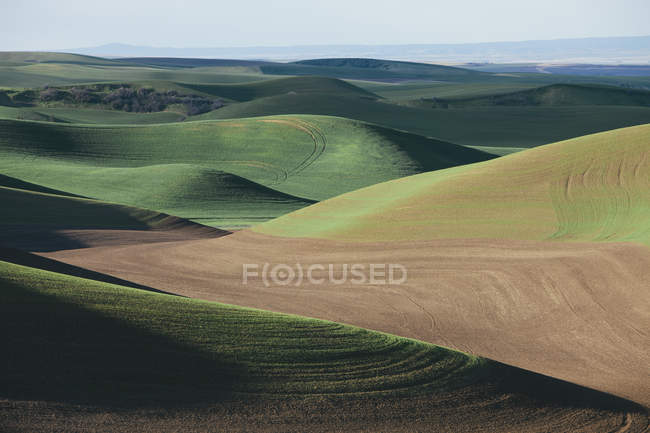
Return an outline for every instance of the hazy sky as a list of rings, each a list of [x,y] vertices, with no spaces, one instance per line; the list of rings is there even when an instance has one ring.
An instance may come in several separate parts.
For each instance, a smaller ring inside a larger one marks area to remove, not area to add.
[[[0,50],[23,50],[76,48],[116,42],[138,45],[179,47],[208,47],[340,44],[458,43],[602,36],[630,36],[650,34],[650,0],[389,0],[227,0],[190,0],[186,2],[159,0],[113,0],[109,1],[77,0],[0,0],[2,23],[0,27]]]

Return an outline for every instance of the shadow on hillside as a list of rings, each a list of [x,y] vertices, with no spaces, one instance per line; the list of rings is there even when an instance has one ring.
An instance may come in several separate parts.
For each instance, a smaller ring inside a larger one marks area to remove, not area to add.
[[[134,408],[143,407],[168,407],[217,402],[230,399],[234,384],[245,379],[245,371],[243,367],[197,350],[123,321],[104,316],[91,310],[22,288],[9,281],[0,281],[0,326],[3,330],[3,348],[0,352],[3,373],[0,379],[0,397],[14,400],[35,400]]]
[[[15,264],[29,267],[58,273],[92,280],[159,293],[177,296],[181,296],[115,277],[105,274],[69,264],[12,248],[4,247],[0,244],[0,260]]]
[[[534,407],[571,407],[579,409],[598,409],[602,410],[644,412],[643,408],[632,401],[606,393],[565,381],[493,361],[493,367],[494,375],[500,378],[495,388],[501,393],[514,395],[519,405]]]

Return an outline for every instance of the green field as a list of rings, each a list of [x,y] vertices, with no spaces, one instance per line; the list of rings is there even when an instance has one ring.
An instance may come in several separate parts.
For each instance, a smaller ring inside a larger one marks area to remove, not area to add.
[[[60,53],[0,52],[0,317],[5,349],[0,352],[0,429],[27,431],[419,431],[583,431],[640,432],[647,428],[647,383],[635,379],[648,357],[638,345],[646,331],[638,317],[647,304],[635,274],[646,265],[650,233],[650,77],[595,77],[513,72],[498,73],[432,64],[370,59],[318,59],[287,63],[217,59],[145,58],[111,59]],[[329,263],[405,263],[410,279],[403,285],[327,281],[269,286],[266,280],[239,286],[241,263],[329,261]],[[465,352],[351,326],[347,322],[454,347]],[[336,320],[340,323],[242,307],[251,306]],[[551,242],[632,242],[638,245],[555,244]],[[613,276],[597,287],[590,286],[601,275]],[[633,319],[618,316],[634,305]]]
[[[227,106],[196,116],[188,116],[176,107],[169,107],[165,112],[136,115],[98,107],[38,103],[35,107],[0,107],[0,117],[4,118],[72,123],[138,124],[178,122],[191,120],[226,119],[292,114],[307,114],[345,117],[466,146],[527,148],[598,132],[650,122],[650,109],[647,105],[647,91],[650,81],[642,77],[593,77],[544,74],[495,74],[437,65],[365,59],[330,59],[292,63],[248,62],[204,59],[111,60],[57,53],[0,53],[0,89],[40,89],[44,86],[70,86],[97,83],[126,83],[137,88],[144,87],[162,91],[176,91],[183,95],[220,98]],[[495,150],[499,155],[509,151]]]
[[[509,107],[474,107],[463,109],[438,109],[406,106],[354,97],[333,95],[307,95],[295,94],[262,98],[225,107],[196,117],[203,119],[221,119],[299,113],[339,116],[374,123],[393,128],[462,145],[508,147],[531,147],[597,132],[650,122],[650,108],[634,106],[595,106]]]
[[[209,121],[146,126],[80,126],[21,121],[0,120],[0,169],[5,175],[50,188],[101,200],[146,208],[222,227],[235,227],[257,223],[336,195],[379,182],[417,173],[490,159],[492,155],[476,150],[360,122],[338,118],[311,116],[289,116],[228,121]]]
[[[453,97],[428,99],[424,98],[413,102],[414,105],[447,108],[456,108],[490,106],[591,106],[595,105],[616,106],[637,106],[650,107],[650,90],[628,89],[619,87],[598,85],[555,84],[546,86],[510,92],[494,93],[487,95],[476,95],[472,96],[464,95]]]
[[[169,111],[150,113],[131,113],[122,111],[81,108],[68,108],[28,107],[22,108],[0,106],[0,119],[30,120],[63,123],[90,124],[117,124],[121,125],[140,124],[154,124],[176,122],[184,120],[186,116],[180,113]]]
[[[380,184],[349,193],[298,211],[256,227],[255,231],[280,236],[338,239],[364,241],[414,239],[467,238],[537,239],[595,241],[633,241],[650,244],[650,197],[648,186],[650,175],[649,155],[650,125],[642,125],[583,137],[539,147],[485,162],[422,174]]]
[[[139,230],[164,228],[177,222],[178,218],[149,210],[65,195],[65,192],[50,190],[39,185],[32,185],[13,179],[2,176],[0,190],[0,199],[3,204],[2,218],[0,222],[4,230],[10,232],[12,226],[34,225],[39,227],[52,228],[134,229]]]
[[[377,100],[378,96],[357,86],[338,79],[308,76],[300,77],[283,78],[242,84],[228,84],[224,85],[210,84],[201,84],[197,85],[185,83],[176,83],[184,88],[232,101],[241,102],[251,101],[256,99],[288,94],[315,95],[320,94],[363,97]]]
[[[354,84],[362,88],[389,100],[397,102],[402,102],[425,98],[435,98],[477,97],[517,91],[536,87],[539,85],[534,83],[524,84],[520,83],[496,82],[480,82],[476,83],[468,82],[420,82],[390,83],[363,81],[350,81]]]

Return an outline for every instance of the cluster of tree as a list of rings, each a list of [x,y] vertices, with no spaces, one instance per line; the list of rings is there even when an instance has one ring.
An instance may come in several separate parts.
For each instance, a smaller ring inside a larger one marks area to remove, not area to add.
[[[87,88],[80,88],[74,87],[70,89],[63,89],[48,87],[41,91],[39,96],[41,101],[45,102],[60,101],[79,103],[100,103],[102,100],[101,96]]]
[[[53,102],[58,101],[67,103],[84,104],[99,104],[106,105],[114,109],[130,112],[157,112],[165,110],[171,105],[183,105],[188,115],[195,115],[207,112],[222,107],[224,103],[219,100],[196,95],[183,95],[174,90],[159,92],[149,88],[135,88],[127,84],[120,85],[112,84],[96,84],[86,86],[67,88],[46,87],[39,93],[34,95],[34,99],[43,102]]]
[[[219,99],[212,99],[195,95],[181,95],[176,91],[157,92],[149,88],[141,88],[121,87],[106,95],[103,99],[104,103],[109,105],[113,108],[130,112],[153,112],[165,110],[168,106],[177,104],[184,105],[188,114],[193,115],[204,113],[221,107],[223,104]]]

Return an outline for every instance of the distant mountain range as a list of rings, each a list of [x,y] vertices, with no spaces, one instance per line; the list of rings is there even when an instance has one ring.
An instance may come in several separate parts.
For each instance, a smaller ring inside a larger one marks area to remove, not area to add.
[[[499,42],[460,44],[367,45],[305,45],[270,47],[190,47],[184,48],[139,46],[115,43],[93,47],[67,49],[58,51],[99,56],[118,57],[183,57],[206,58],[229,58],[286,61],[317,58],[336,57],[358,57],[454,63],[466,63],[471,62],[490,63],[537,62],[639,64],[650,64],[650,35],[637,37],[617,37],[545,40],[512,42]]]

